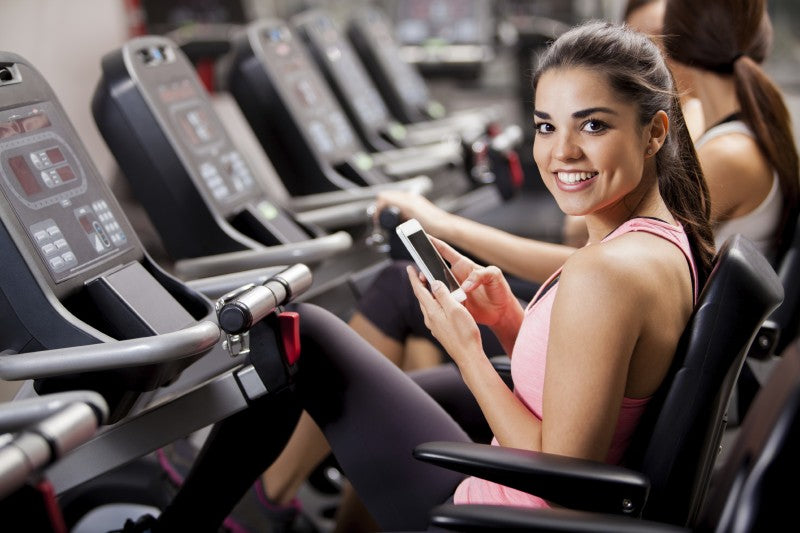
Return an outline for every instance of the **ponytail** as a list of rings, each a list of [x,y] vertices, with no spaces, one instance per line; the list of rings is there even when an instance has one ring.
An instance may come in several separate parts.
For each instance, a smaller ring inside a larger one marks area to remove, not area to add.
[[[791,119],[779,90],[763,71],[759,65],[748,56],[742,56],[733,64],[733,72],[737,97],[740,103],[743,120],[755,134],[757,144],[765,157],[776,171],[783,196],[783,207],[779,227],[786,230],[773,236],[774,248],[780,258],[792,240],[791,230],[797,217],[800,204],[800,165],[791,127]]]
[[[699,287],[703,286],[711,269],[715,251],[713,231],[709,222],[711,215],[710,195],[692,139],[682,113],[678,91],[673,91],[671,106],[676,112],[672,114],[667,141],[656,156],[656,161],[660,193],[671,213],[682,225],[690,243],[698,272]]]

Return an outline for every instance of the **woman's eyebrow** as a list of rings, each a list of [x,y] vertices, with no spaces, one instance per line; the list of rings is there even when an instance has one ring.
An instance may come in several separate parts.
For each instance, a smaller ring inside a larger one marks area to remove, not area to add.
[[[596,113],[605,113],[615,115],[619,115],[616,111],[610,108],[604,107],[593,107],[574,112],[572,115],[573,118],[580,119],[585,118]],[[552,117],[546,112],[538,110],[534,110],[534,115],[539,118],[545,120],[550,120]]]
[[[584,118],[596,113],[605,113],[615,115],[619,114],[611,108],[603,107],[593,107],[574,112],[571,117],[579,119]],[[550,120],[552,117],[548,113],[538,110],[534,110],[533,114],[537,117],[544,120]]]
[[[598,113],[605,113],[615,115],[619,114],[611,108],[603,107],[594,107],[574,112],[572,115],[573,118],[585,118],[593,114]]]

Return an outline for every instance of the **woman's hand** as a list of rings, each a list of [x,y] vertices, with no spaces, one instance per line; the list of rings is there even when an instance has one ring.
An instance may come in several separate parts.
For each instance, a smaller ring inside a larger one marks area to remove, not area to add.
[[[403,219],[416,218],[428,234],[442,237],[447,225],[446,221],[451,215],[447,212],[440,208],[421,195],[400,191],[385,191],[378,194],[376,198],[375,209],[376,217],[384,209],[391,206],[398,208]]]
[[[410,265],[407,269],[413,290],[419,302],[426,326],[460,368],[469,362],[487,358],[483,351],[480,333],[477,324],[467,309],[455,300],[448,289],[441,281],[435,280],[431,281],[431,292],[424,285],[424,277]]]
[[[510,288],[500,269],[494,266],[482,267],[458,252],[446,243],[432,236],[431,241],[442,256],[451,266],[451,270],[467,296],[463,304],[477,323],[492,326],[496,325],[502,318],[506,317],[511,308],[518,309],[520,305]]]

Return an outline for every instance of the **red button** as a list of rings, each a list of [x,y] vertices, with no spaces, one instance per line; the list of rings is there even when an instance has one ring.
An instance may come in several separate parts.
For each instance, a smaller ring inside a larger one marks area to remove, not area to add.
[[[299,313],[295,312],[286,311],[279,314],[279,320],[282,343],[287,362],[292,366],[299,359],[301,350],[299,326],[300,320]]]

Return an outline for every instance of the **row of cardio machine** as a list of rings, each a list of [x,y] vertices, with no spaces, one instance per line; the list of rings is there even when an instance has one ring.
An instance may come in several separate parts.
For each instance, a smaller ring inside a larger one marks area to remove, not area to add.
[[[96,122],[139,201],[145,207],[180,275],[195,278],[263,265],[266,257],[281,264],[288,257],[309,262],[347,251],[348,267],[359,254],[342,230],[355,237],[378,190],[402,189],[426,194],[444,209],[475,218],[497,209],[522,184],[515,147],[521,133],[517,126],[507,126],[500,134],[493,112],[482,110],[438,121],[418,122],[404,126],[394,120],[354,50],[325,11],[314,10],[297,16],[294,30],[280,19],[254,22],[234,40],[224,75],[228,91],[210,100],[189,62],[172,40],[154,36],[135,39],[103,59],[103,75],[92,104]],[[222,123],[241,113],[248,123],[238,132],[252,132],[268,157],[256,173]],[[374,47],[396,49],[382,37],[387,26],[357,16],[359,34],[375,34]],[[343,270],[329,261],[319,272],[340,275]],[[390,139],[404,147],[377,151]],[[320,288],[329,287],[330,275],[314,284]],[[362,260],[368,263],[376,258],[367,251]],[[383,54],[401,64],[399,56]],[[239,106],[229,104],[232,94]],[[509,212],[510,221],[520,213]]]
[[[486,135],[491,121],[483,111],[421,126],[392,123],[376,138],[408,141],[411,156],[367,149],[294,31],[280,20],[253,22],[234,44],[228,77],[230,89],[278,171],[256,172],[231,138],[188,60],[177,45],[164,37],[138,37],[106,56],[92,106],[96,122],[141,204],[145,207],[174,263],[162,265],[152,259],[105,180],[98,172],[52,89],[34,66],[15,53],[0,52],[0,379],[25,381],[15,401],[0,409],[0,431],[23,431],[0,447],[0,494],[4,525],[46,531],[45,524],[32,525],[32,516],[42,516],[54,532],[70,528],[105,494],[88,494],[87,485],[158,448],[239,412],[255,399],[291,386],[299,354],[297,314],[283,311],[284,304],[299,299],[326,303],[343,316],[341,290],[353,301],[359,283],[387,261],[386,253],[365,245],[362,238],[371,224],[365,209],[379,189],[400,188],[426,194],[453,210],[497,207],[503,196],[489,177],[493,169],[469,162],[482,138],[500,154],[513,146],[513,135]],[[330,76],[346,85],[355,79],[355,57],[326,13],[316,12],[298,18],[298,27],[330,60]],[[379,12],[362,19],[365,37],[387,46]],[[429,161],[428,170],[448,170],[422,177],[421,160]],[[49,488],[29,476],[44,469]],[[444,141],[430,144],[436,130],[449,132]]]

